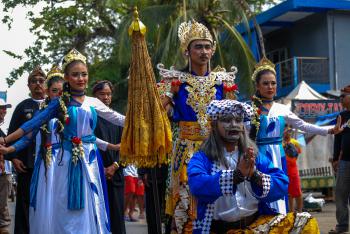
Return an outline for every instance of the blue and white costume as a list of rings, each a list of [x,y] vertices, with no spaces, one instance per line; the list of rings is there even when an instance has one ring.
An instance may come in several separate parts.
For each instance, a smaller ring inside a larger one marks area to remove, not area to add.
[[[39,168],[43,166],[43,162],[37,157],[34,174],[32,180],[36,180],[36,186],[32,181],[31,192],[31,206],[30,229],[32,233],[80,233],[84,234],[105,233],[110,233],[110,228],[107,195],[105,191],[105,181],[103,169],[96,145],[96,138],[93,133],[97,122],[97,115],[107,120],[116,125],[123,126],[125,117],[110,109],[97,99],[86,96],[82,104],[76,102],[72,99],[71,103],[67,107],[70,121],[65,126],[63,133],[63,142],[59,142],[56,134],[51,134],[52,154],[52,166],[47,168],[45,178],[45,170]],[[59,104],[58,98],[50,102],[47,108],[43,110],[32,119],[21,126],[26,135],[22,140],[17,142],[13,145],[16,150],[20,150],[36,133],[42,125],[44,123],[50,120],[48,129],[52,130],[55,129],[55,121],[51,119],[57,118],[57,112]],[[72,162],[72,137],[77,137],[81,139],[84,153],[84,157],[79,157],[78,161],[76,165]],[[51,217],[46,216],[51,213]]]
[[[189,185],[191,192],[197,199],[197,218],[194,224],[193,233],[209,233],[211,225],[213,219],[223,220],[229,222],[233,222],[257,212],[260,214],[276,214],[269,206],[269,203],[279,199],[287,194],[288,182],[288,178],[282,170],[274,167],[269,159],[263,155],[258,155],[256,161],[256,170],[262,173],[263,181],[263,186],[260,187],[252,182],[244,181],[237,186],[232,183],[233,174],[238,158],[238,153],[237,151],[232,154],[225,152],[225,157],[227,158],[230,165],[229,169],[223,170],[219,162],[211,161],[203,152],[199,151],[192,156],[187,169]]]
[[[289,110],[289,108],[285,105],[274,102],[267,115],[263,114],[260,115],[260,125],[259,130],[257,134],[256,141],[260,153],[267,156],[273,163],[274,166],[284,170],[284,172],[287,173],[285,153],[282,144],[284,129],[286,124],[290,125],[294,128],[299,129],[308,133],[316,134],[321,135],[326,135],[328,131],[328,127],[320,127],[306,122],[301,119]],[[280,213],[286,214],[287,210],[286,207],[287,202],[287,198],[276,201],[270,205]]]

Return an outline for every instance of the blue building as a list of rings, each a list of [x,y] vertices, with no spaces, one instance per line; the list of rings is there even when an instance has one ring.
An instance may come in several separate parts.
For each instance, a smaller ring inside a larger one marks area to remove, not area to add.
[[[0,91],[0,98],[4,100],[5,102],[7,98],[7,92],[5,91]]]
[[[257,21],[261,27],[264,37],[267,57],[275,63],[276,67],[278,83],[278,97],[284,96],[290,92],[297,84],[303,80],[320,93],[324,93],[329,90],[336,90],[350,83],[350,1],[346,0],[287,0],[256,16]],[[246,40],[251,42],[250,46],[256,57],[259,56],[257,39],[252,22],[249,29],[241,25],[237,28]],[[252,40],[248,40],[248,35],[252,36]],[[250,30],[251,34],[246,32]]]

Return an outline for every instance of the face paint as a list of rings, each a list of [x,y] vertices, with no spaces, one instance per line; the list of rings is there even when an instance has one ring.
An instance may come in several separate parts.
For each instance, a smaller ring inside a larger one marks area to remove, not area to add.
[[[242,117],[232,116],[233,115],[229,116],[221,117],[218,121],[218,131],[223,140],[227,142],[236,142],[240,139],[242,131],[243,132],[244,131],[243,126],[243,119]]]

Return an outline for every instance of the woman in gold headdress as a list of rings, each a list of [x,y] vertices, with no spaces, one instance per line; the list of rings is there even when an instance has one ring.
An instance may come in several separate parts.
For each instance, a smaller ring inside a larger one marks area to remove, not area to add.
[[[204,25],[193,20],[181,24],[178,31],[182,51],[188,60],[188,66],[182,71],[170,70],[164,69],[163,64],[158,65],[159,72],[163,79],[159,85],[160,92],[164,107],[168,110],[169,116],[173,123],[174,128],[173,135],[173,149],[171,160],[170,177],[166,202],[166,213],[172,216],[172,231],[176,233],[192,233],[192,229],[193,221],[196,217],[196,208],[195,201],[189,189],[187,175],[187,164],[193,153],[197,151],[203,140],[207,137],[210,130],[209,126],[210,124],[207,120],[206,109],[207,105],[213,100],[219,100],[223,99],[227,96],[233,97],[237,89],[234,81],[237,70],[233,67],[232,72],[226,72],[224,68],[215,72],[211,70],[210,61],[215,51],[216,44],[209,31]]]
[[[85,91],[88,81],[88,71],[85,57],[73,48],[63,59],[63,67],[65,83],[62,96],[53,100],[32,119],[24,124],[17,130],[3,140],[9,143],[24,135],[22,140],[9,147],[17,151],[27,142],[31,140],[37,131],[50,119],[57,118],[57,127],[54,135],[59,137],[59,147],[53,147],[53,138],[46,145],[46,151],[55,151],[56,159],[55,179],[51,191],[46,192],[52,196],[52,202],[49,208],[53,210],[52,215],[36,222],[31,223],[31,230],[38,230],[40,226],[47,228],[45,230],[41,229],[40,233],[110,233],[109,214],[105,180],[102,162],[97,149],[94,133],[98,116],[103,118],[119,126],[123,126],[125,117],[109,108],[97,99],[85,95]],[[31,190],[31,203],[34,208],[34,212],[37,212],[36,207],[36,189]],[[9,149],[2,146],[0,151],[4,152]]]
[[[250,138],[255,139],[259,149],[259,152],[269,157],[276,167],[283,170],[287,175],[286,160],[282,144],[284,128],[286,124],[290,125],[294,128],[310,133],[322,135],[331,134],[335,134],[341,131],[340,127],[340,122],[333,128],[325,127],[321,127],[311,124],[305,122],[289,110],[289,108],[285,105],[274,102],[274,98],[277,91],[276,73],[274,64],[266,58],[264,58],[256,65],[252,78],[256,86],[256,93],[253,97],[252,105],[255,112],[251,127]],[[271,205],[278,213],[286,214],[287,210],[287,198],[279,200]]]

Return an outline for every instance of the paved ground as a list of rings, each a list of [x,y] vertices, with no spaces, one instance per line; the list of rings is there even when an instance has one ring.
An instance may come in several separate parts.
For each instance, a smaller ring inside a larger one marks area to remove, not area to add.
[[[334,202],[329,202],[331,203],[328,203],[323,207],[322,212],[311,212],[311,213],[318,221],[321,232],[321,234],[327,234],[329,230],[333,228],[334,227],[336,223],[335,214],[335,206]],[[147,234],[147,225],[145,221],[146,220],[141,220],[138,222],[126,222],[126,226],[127,234]],[[10,208],[10,212],[12,220],[14,219],[14,211],[15,203],[10,202],[9,204]],[[13,233],[13,221],[11,224],[11,233]]]

